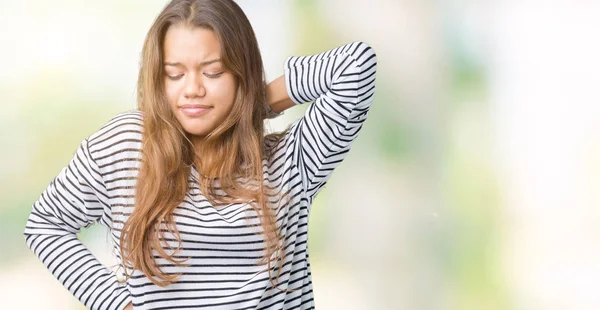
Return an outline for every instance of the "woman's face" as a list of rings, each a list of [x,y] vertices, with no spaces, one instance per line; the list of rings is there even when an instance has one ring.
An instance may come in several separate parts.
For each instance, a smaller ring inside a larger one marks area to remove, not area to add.
[[[227,71],[220,60],[221,46],[213,31],[202,28],[189,28],[178,25],[172,25],[167,31],[163,46],[164,56],[164,83],[168,103],[174,114],[186,132],[194,136],[194,140],[202,139],[224,121],[231,111],[236,96],[237,84],[235,77]]]

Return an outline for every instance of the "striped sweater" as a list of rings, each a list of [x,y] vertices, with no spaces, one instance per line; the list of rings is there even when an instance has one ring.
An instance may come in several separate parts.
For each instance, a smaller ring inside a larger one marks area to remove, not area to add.
[[[272,286],[267,268],[256,263],[264,253],[264,240],[254,224],[259,223],[256,214],[248,204],[236,203],[216,208],[207,201],[197,186],[198,172],[192,167],[189,174],[190,189],[184,200],[173,212],[182,241],[178,257],[186,258],[186,267],[178,267],[158,257],[157,262],[164,272],[181,274],[176,283],[163,287],[156,286],[141,272],[134,270],[133,276],[126,281],[118,281],[120,274],[102,265],[75,235],[80,229],[97,222],[109,229],[115,255],[120,263],[119,242],[121,229],[133,209],[134,188],[140,163],[142,115],[138,110],[120,113],[82,142],[70,162],[49,185],[33,205],[24,233],[27,244],[49,270],[74,296],[90,309],[122,309],[131,301],[135,309],[314,309],[314,303],[307,240],[308,222],[311,203],[349,151],[367,116],[375,92],[376,55],[371,47],[361,42],[355,42],[315,55],[290,57],[285,61],[284,73],[288,95],[296,104],[311,103],[303,116],[294,122],[280,141],[270,141],[272,152],[263,162],[266,185],[289,194],[294,198],[276,208],[277,224],[282,236],[286,258],[282,264],[277,289]]]

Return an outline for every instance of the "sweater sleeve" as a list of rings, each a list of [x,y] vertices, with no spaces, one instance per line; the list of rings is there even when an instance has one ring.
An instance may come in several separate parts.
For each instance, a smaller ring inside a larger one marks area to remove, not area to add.
[[[325,52],[310,56],[292,56],[286,60],[284,70],[287,91],[290,98],[297,104],[313,101],[307,109],[303,117],[292,126],[290,135],[293,140],[287,144],[293,148],[293,160],[299,171],[305,191],[312,200],[329,179],[334,169],[342,162],[365,121],[374,96],[376,71],[376,55],[372,47],[362,42],[353,42]]]
[[[77,298],[90,309],[122,309],[130,302],[130,295],[125,285],[119,283],[115,274],[111,272],[95,258],[76,236],[81,227],[86,227],[99,220],[106,223],[111,217],[106,214],[109,210],[108,195],[98,167],[94,161],[88,147],[88,139],[85,139],[80,145],[71,161],[48,186],[34,203],[24,231],[26,243],[55,277]]]

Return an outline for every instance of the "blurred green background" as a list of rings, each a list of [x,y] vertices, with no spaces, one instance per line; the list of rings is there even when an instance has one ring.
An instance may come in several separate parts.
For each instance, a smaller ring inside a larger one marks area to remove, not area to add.
[[[600,243],[600,96],[597,90],[600,80],[599,4],[594,2],[485,1],[333,0],[239,0],[257,34],[269,82],[283,73],[283,61],[289,56],[317,53],[353,41],[367,41],[378,54],[377,91],[369,118],[349,155],[317,198],[311,211],[309,243],[316,305],[320,309],[545,309],[599,309]],[[7,309],[83,309],[26,247],[22,234],[32,204],[72,156],[79,142],[118,113],[135,108],[135,88],[139,55],[146,32],[166,1],[157,1],[6,1],[0,1],[0,91],[2,95],[0,185],[0,295]],[[111,264],[107,231],[96,225],[79,236],[104,263]],[[302,115],[305,106],[295,108],[269,124],[270,130],[280,130]]]

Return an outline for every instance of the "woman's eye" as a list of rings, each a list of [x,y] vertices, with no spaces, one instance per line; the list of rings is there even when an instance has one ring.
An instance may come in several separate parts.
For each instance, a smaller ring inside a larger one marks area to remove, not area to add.
[[[177,80],[182,79],[180,78],[184,75],[172,76],[167,75],[167,78],[171,80]]]
[[[217,78],[223,74],[223,72],[219,72],[221,73],[212,74],[204,73],[205,76],[209,78]]]
[[[205,76],[209,78],[214,79],[219,77],[224,73],[222,72],[213,74],[205,73],[204,74]],[[179,80],[184,76],[182,75],[172,76],[168,75],[167,74],[167,78],[170,80]]]

